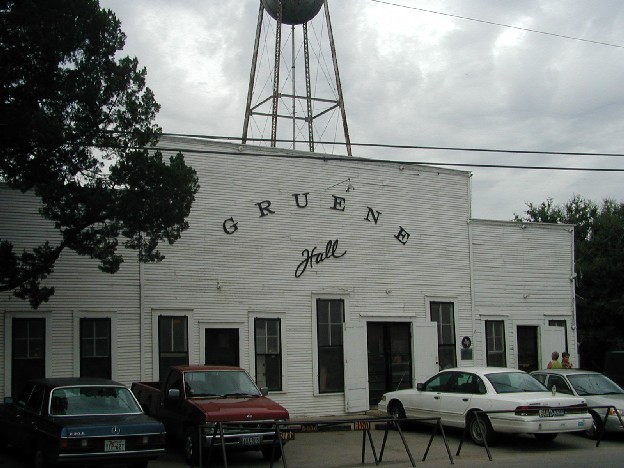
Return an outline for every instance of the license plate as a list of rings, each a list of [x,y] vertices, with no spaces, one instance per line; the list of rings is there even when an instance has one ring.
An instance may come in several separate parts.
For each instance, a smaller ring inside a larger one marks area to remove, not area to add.
[[[555,417],[564,416],[565,414],[565,410],[561,409],[540,409],[539,412],[539,417]]]
[[[240,437],[240,441],[241,445],[259,445],[262,441],[262,436],[258,435],[259,436],[242,436]]]
[[[123,440],[105,440],[104,448],[105,452],[114,452],[125,451],[125,440],[121,439]]]

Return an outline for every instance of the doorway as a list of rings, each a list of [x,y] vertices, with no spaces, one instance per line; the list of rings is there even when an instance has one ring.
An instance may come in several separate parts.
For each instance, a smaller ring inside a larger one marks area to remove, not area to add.
[[[538,342],[538,326],[518,326],[517,329],[518,363],[518,369],[527,372],[531,372],[539,369]]]
[[[385,392],[400,389],[412,387],[411,323],[397,322],[368,322],[367,327],[368,376],[369,384],[369,405],[376,406]]]
[[[205,328],[205,352],[204,365],[215,365],[240,366],[239,351],[239,328]]]

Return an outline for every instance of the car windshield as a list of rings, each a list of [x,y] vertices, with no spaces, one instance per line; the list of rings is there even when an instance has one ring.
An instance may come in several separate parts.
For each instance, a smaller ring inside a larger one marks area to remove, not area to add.
[[[56,416],[102,415],[119,414],[130,414],[143,413],[132,394],[127,388],[114,386],[77,386],[75,387],[62,387],[56,388],[51,392],[50,401],[50,414]]]
[[[261,394],[258,388],[245,372],[241,370],[214,370],[216,371],[185,372],[184,376],[185,386],[187,397],[212,397],[235,396],[260,396]]]
[[[546,387],[530,375],[523,372],[503,372],[501,373],[494,373],[486,374],[486,377],[491,383],[497,393],[539,392],[548,391]]]
[[[569,375],[568,379],[579,396],[594,395],[600,395],[623,394],[624,390],[611,380],[602,374],[578,374],[574,375]]]

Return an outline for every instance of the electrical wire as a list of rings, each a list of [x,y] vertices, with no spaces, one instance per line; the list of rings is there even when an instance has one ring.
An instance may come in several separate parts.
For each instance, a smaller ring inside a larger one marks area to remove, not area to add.
[[[383,0],[369,0],[373,2],[390,6],[420,11],[428,13],[446,16],[464,20],[472,21],[495,26],[503,27],[534,33],[552,36],[560,38],[579,41],[616,48],[624,48],[624,45],[613,44],[605,42],[586,39],[549,32],[526,28],[500,23],[474,18],[448,13],[441,12],[422,8],[399,4]]]

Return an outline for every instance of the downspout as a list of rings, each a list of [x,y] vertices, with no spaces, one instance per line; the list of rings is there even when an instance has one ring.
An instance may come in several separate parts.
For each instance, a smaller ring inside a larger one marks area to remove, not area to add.
[[[571,239],[571,270],[570,274],[571,290],[571,302],[572,322],[571,326],[574,342],[574,349],[576,350],[577,358],[578,363],[578,341],[576,319],[576,299],[575,284],[577,275],[575,272],[575,256],[574,233],[574,227],[570,227],[569,231]]]
[[[144,362],[144,335],[143,331],[144,311],[144,265],[141,259],[142,255],[140,250],[139,257],[139,341],[140,347],[139,351],[140,367],[140,375],[141,380],[146,380],[147,376],[145,375]]]
[[[469,275],[471,310],[472,331],[473,337],[473,344],[477,342],[475,334],[477,334],[475,318],[475,306],[474,283],[474,262],[472,244],[473,246],[472,227],[472,173],[469,174],[468,193],[467,192],[468,200],[468,218],[467,222],[468,228],[468,237],[469,269]],[[476,356],[473,350],[473,365]]]

